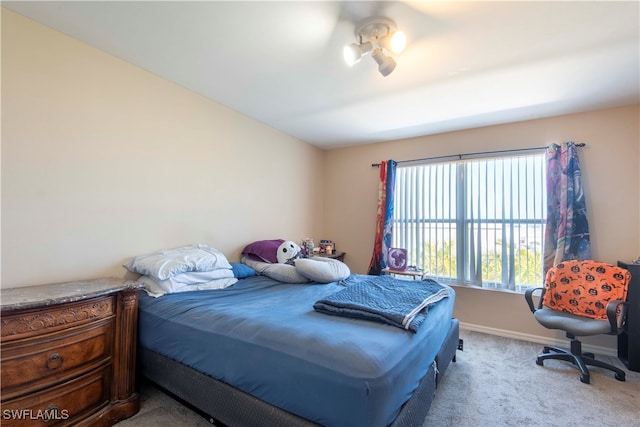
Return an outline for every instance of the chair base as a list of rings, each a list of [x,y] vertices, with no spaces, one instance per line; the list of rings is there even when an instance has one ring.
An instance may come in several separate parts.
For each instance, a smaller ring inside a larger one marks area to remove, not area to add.
[[[580,381],[587,384],[590,384],[590,374],[587,365],[598,367],[613,371],[617,380],[622,381],[626,380],[625,372],[614,366],[595,359],[594,353],[582,353],[581,348],[581,342],[575,339],[571,339],[571,351],[553,346],[545,346],[543,349],[543,354],[538,355],[536,359],[536,365],[543,366],[544,360],[554,359],[567,361],[572,363],[581,371]]]

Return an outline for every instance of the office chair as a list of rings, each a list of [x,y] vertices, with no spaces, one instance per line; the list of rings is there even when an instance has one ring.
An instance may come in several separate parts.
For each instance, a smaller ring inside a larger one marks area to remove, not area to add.
[[[529,288],[525,293],[525,299],[536,320],[545,328],[563,330],[571,341],[569,350],[551,346],[544,346],[542,354],[537,356],[536,363],[542,367],[545,360],[556,359],[572,362],[581,372],[580,381],[590,384],[590,375],[587,365],[600,367],[614,372],[616,380],[625,381],[625,373],[621,369],[595,359],[594,353],[582,353],[582,343],[575,337],[603,334],[617,335],[622,331],[628,307],[626,300],[628,285],[631,277],[628,271],[619,267],[591,260],[585,261],[572,260],[563,262],[547,271],[544,288]],[[536,291],[541,291],[537,306],[534,306],[533,296]]]

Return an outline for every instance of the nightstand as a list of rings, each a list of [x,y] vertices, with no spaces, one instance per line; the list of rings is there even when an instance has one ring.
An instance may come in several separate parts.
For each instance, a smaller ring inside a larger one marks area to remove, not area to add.
[[[82,281],[0,290],[1,303],[0,358],[2,426],[30,426],[44,423],[72,425],[110,426],[135,414],[139,409],[139,396],[135,390],[137,330],[138,287],[135,283],[114,278]]]
[[[346,254],[345,252],[335,252],[330,255],[324,254],[314,254],[313,257],[319,256],[317,257],[323,257],[335,259],[339,261],[344,262],[344,258]]]

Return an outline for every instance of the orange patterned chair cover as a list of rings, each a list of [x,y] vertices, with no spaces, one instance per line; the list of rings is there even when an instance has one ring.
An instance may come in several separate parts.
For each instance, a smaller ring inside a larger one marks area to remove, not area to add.
[[[628,270],[605,263],[590,260],[584,261],[572,260],[563,262],[548,270],[545,280],[546,291],[543,298],[543,305],[549,308],[577,315],[598,319],[607,320],[606,307],[609,301],[626,300],[628,284],[631,276]]]

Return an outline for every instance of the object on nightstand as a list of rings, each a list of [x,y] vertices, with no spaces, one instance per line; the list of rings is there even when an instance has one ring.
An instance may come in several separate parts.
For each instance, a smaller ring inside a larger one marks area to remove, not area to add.
[[[313,252],[315,244],[311,238],[304,238],[300,246],[304,251],[307,256],[312,256],[314,252]]]
[[[390,269],[396,271],[403,271],[407,269],[408,256],[407,255],[407,250],[402,248],[389,248],[387,255],[387,264]]]
[[[320,253],[323,254],[330,255],[336,252],[336,246],[334,242],[331,240],[323,239],[321,240],[320,241]]]

